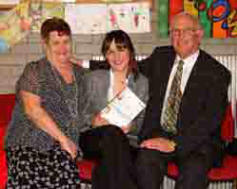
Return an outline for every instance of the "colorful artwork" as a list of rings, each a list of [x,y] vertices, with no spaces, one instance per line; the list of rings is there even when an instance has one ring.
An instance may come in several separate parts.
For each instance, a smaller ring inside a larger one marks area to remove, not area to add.
[[[41,25],[45,19],[49,18],[50,17],[59,17],[63,18],[64,16],[64,5],[61,3],[46,3],[38,2],[30,1],[29,4],[29,16],[32,20],[31,29],[31,31],[35,32],[36,31],[38,32],[40,29]]]
[[[69,24],[73,32],[73,33],[90,34],[105,33],[106,31],[106,5],[102,4],[86,4],[88,5],[80,4],[75,5],[71,4],[69,4],[65,6],[65,19]]]
[[[160,22],[158,24],[159,29],[161,37],[168,37],[168,30],[170,21],[175,14],[179,12],[184,11],[189,13],[195,16],[199,17],[201,23],[204,29],[205,37],[222,38],[226,38],[230,37],[235,38],[237,37],[237,0],[168,0],[170,1],[164,0],[160,0],[159,14],[159,18]],[[165,18],[165,20],[162,19]]]
[[[133,33],[150,32],[150,6],[149,1],[138,3],[117,3],[113,4],[109,3],[91,4],[60,3],[63,2],[72,2],[72,0],[57,0],[53,2],[45,2],[50,0],[37,0],[33,1],[27,0],[21,0],[19,4],[15,8],[5,13],[0,15],[0,52],[4,52],[24,38],[29,32],[39,32],[41,25],[45,19],[52,17],[59,17],[64,18],[70,24],[73,33],[88,34],[92,34],[105,33],[113,29],[122,29],[128,32]]]
[[[51,2],[56,3],[54,2],[68,3],[74,3],[77,1],[75,0],[42,0],[40,1],[47,2]]]
[[[138,0],[76,0],[76,3],[112,3],[119,2],[120,3],[125,2],[129,2],[140,1]]]
[[[11,10],[0,16],[0,53],[3,52],[7,51],[8,49],[16,44],[20,41],[31,31],[39,31],[41,24],[46,18],[55,16],[59,17],[63,17],[64,15],[64,7],[62,3],[44,3],[40,2],[40,3],[35,2],[26,0],[24,0],[14,8]]]
[[[108,5],[108,9],[107,22],[108,30],[121,29],[130,33],[137,33],[150,32],[150,4],[148,3],[129,3],[125,4],[112,4]]]
[[[19,0],[0,0],[0,4],[9,5],[14,5],[19,3],[21,1]]]
[[[29,4],[25,2],[20,4],[17,7],[12,10],[8,12],[2,17],[0,19],[1,26],[0,31],[0,52],[4,52],[5,51],[10,47],[14,45],[18,42],[25,37],[30,30],[30,26],[31,22],[28,18],[28,12]]]
[[[70,4],[66,5],[65,10],[65,20],[71,25],[73,33],[90,34],[94,34],[105,33],[111,30],[116,29],[121,29],[129,33],[137,33],[150,32],[150,4],[145,2],[143,3],[134,3],[112,4],[80,4],[74,5]]]

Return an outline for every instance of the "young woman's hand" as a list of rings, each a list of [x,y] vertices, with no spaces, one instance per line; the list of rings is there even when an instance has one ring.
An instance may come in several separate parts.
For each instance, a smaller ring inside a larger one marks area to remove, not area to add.
[[[100,113],[99,113],[95,115],[92,120],[92,125],[93,127],[97,127],[107,125],[109,125],[109,122],[105,119],[101,117]]]
[[[123,126],[121,128],[122,130],[126,135],[129,131],[130,133],[130,131],[132,127],[132,125],[130,123],[129,125]]]

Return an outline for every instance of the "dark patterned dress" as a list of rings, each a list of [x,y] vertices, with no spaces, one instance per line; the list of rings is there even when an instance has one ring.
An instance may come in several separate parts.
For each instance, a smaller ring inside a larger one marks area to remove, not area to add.
[[[27,64],[23,73],[17,83],[16,88],[16,103],[8,130],[5,142],[5,148],[7,152],[8,168],[8,179],[7,188],[34,189],[53,189],[57,188],[64,189],[73,189],[80,188],[80,181],[78,175],[78,170],[75,161],[70,157],[69,153],[61,149],[58,143],[50,136],[45,132],[37,127],[25,114],[23,104],[19,94],[20,90],[23,90],[39,96],[41,100],[41,105],[48,114],[52,117],[64,134],[68,136],[78,147],[79,132],[80,128],[78,114],[79,109],[78,105],[78,101],[80,94],[79,87],[81,79],[83,75],[83,70],[75,66],[74,71],[75,80],[72,84],[67,84],[60,75],[47,60],[46,58],[41,59],[41,60]]]

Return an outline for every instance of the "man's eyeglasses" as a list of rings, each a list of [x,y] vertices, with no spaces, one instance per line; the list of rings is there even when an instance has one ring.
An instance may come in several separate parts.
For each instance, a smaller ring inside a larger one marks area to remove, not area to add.
[[[170,30],[170,34],[176,36],[183,34],[184,35],[191,35],[196,31],[199,29],[187,28],[185,29],[172,29]]]

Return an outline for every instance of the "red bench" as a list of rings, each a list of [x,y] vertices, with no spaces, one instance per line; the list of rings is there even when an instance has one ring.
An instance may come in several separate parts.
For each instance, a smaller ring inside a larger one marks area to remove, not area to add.
[[[226,154],[224,158],[222,167],[218,168],[212,168],[209,173],[208,176],[210,181],[228,181],[233,180],[236,184],[237,178],[237,156],[233,156]],[[231,106],[229,106],[226,111],[226,114],[224,119],[223,122],[221,130],[221,136],[223,140],[227,142],[231,142],[233,140],[234,134],[234,123],[232,117],[231,119],[232,115]],[[92,161],[87,160],[83,160],[77,163],[80,170],[80,175],[79,173],[82,182],[88,183],[91,179],[91,174],[92,170],[95,165],[96,164]],[[178,175],[178,167],[173,162],[169,162],[168,166],[167,175],[167,176],[175,179]]]
[[[0,189],[4,189],[7,179],[7,174],[6,155],[3,149],[3,144],[5,132],[8,124],[11,118],[12,109],[13,109],[15,101],[15,94],[1,94],[0,97],[0,171]],[[215,168],[211,169],[208,175],[211,181],[215,181],[236,180],[237,178],[237,156],[225,155],[223,166],[219,168]],[[91,174],[92,170],[95,165],[95,162],[87,160],[83,160],[78,162],[78,167],[80,171],[79,176],[82,182],[91,182]],[[234,131],[234,126],[232,121],[229,117],[231,110],[230,105],[226,112],[226,116],[223,122],[222,127],[222,139],[229,142],[233,139]],[[174,163],[170,162],[168,168],[167,175],[175,179],[178,175],[178,168]]]
[[[0,98],[0,171],[0,189],[4,189],[7,179],[7,171],[6,156],[5,152],[3,149],[4,137],[7,126],[11,118],[12,109],[13,109],[15,102],[15,95],[11,94],[6,94],[2,95],[1,93]]]

